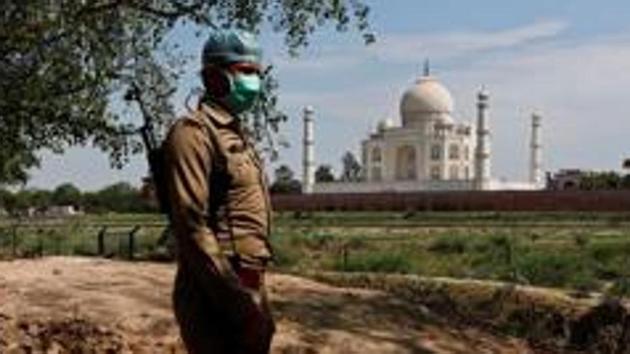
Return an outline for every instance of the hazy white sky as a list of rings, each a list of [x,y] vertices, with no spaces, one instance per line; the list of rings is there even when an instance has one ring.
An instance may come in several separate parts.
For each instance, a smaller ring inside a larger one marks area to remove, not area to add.
[[[456,120],[473,121],[475,91],[484,84],[491,93],[491,118],[494,176],[518,180],[526,177],[529,115],[534,108],[543,114],[544,163],[546,171],[568,168],[618,169],[623,156],[630,152],[630,117],[627,98],[630,88],[630,3],[626,1],[555,0],[535,0],[524,2],[489,0],[469,1],[373,0],[373,26],[378,37],[377,45],[365,47],[356,33],[340,34],[330,30],[322,31],[314,37],[312,45],[297,59],[289,58],[282,47],[281,38],[265,32],[262,37],[268,60],[276,67],[281,86],[281,107],[292,117],[282,132],[293,146],[282,151],[279,163],[288,163],[299,176],[300,167],[301,109],[307,104],[316,108],[316,162],[332,164],[337,170],[342,153],[348,149],[359,153],[359,143],[381,118],[389,117],[399,122],[398,106],[401,95],[413,82],[420,72],[424,58],[431,58],[432,71],[452,92],[456,102]],[[72,182],[84,189],[96,189],[121,180],[137,184],[146,172],[144,156],[136,156],[124,170],[110,170],[106,155],[89,148],[73,148],[61,157],[45,153],[42,168],[33,172],[29,186],[51,188],[63,182]],[[176,104],[181,107],[185,95],[199,83],[193,61],[176,98]],[[187,54],[196,56],[201,42],[178,33],[173,40],[181,40]]]

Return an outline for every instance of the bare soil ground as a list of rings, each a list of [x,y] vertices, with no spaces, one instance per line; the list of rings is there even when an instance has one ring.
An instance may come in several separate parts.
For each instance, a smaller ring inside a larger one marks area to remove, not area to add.
[[[43,259],[0,262],[0,353],[184,353],[171,311],[171,289],[174,272],[174,265],[142,263],[128,263],[97,259],[53,257]],[[356,353],[367,354],[408,353],[537,353],[522,340],[497,335],[467,326],[459,326],[440,319],[427,310],[380,291],[336,287],[289,275],[271,274],[268,281],[271,298],[279,329],[273,344],[273,353]]]

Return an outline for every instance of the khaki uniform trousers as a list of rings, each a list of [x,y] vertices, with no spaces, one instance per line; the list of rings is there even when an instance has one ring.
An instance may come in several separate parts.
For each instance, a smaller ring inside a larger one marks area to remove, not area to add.
[[[268,302],[264,283],[257,289],[250,289],[240,286],[230,285],[209,267],[204,270],[194,270],[180,264],[176,275],[173,299],[175,315],[180,327],[181,336],[187,349],[190,354],[268,354],[275,327]],[[199,271],[205,271],[204,275],[199,277]],[[205,286],[201,286],[200,281],[205,281]]]

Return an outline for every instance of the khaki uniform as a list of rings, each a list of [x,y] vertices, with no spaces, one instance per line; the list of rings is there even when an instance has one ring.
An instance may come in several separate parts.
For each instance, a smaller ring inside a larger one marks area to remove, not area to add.
[[[183,339],[190,353],[267,353],[274,327],[262,282],[253,284],[244,281],[242,274],[261,274],[272,254],[268,240],[270,224],[270,201],[262,163],[252,145],[242,132],[240,122],[218,106],[202,104],[196,113],[179,121],[172,127],[165,145],[165,175],[171,206],[171,223],[177,239],[178,251],[178,269],[174,293],[174,308]]]

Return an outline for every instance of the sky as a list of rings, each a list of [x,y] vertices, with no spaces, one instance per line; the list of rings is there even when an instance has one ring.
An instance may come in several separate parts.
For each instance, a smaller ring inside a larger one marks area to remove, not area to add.
[[[454,116],[457,121],[474,122],[476,93],[483,85],[491,94],[490,126],[492,131],[492,174],[498,178],[521,181],[527,178],[530,115],[535,110],[543,115],[543,164],[546,171],[573,168],[619,171],[622,158],[630,153],[630,108],[630,2],[618,0],[533,0],[527,1],[467,0],[372,0],[367,2],[372,8],[371,23],[378,40],[375,45],[365,46],[357,32],[338,33],[331,29],[324,29],[315,34],[309,47],[297,58],[290,58],[280,36],[267,32],[261,34],[266,63],[273,64],[280,83],[280,107],[291,117],[280,133],[291,146],[280,151],[280,159],[268,165],[269,172],[281,164],[288,164],[299,177],[301,173],[301,112],[306,105],[314,106],[316,113],[315,144],[317,164],[330,164],[339,174],[341,154],[349,150],[360,156],[360,143],[380,120],[387,118],[400,122],[399,106],[402,93],[411,86],[420,74],[425,58],[430,60],[432,73],[451,91],[456,103]],[[42,168],[31,171],[32,178],[26,187],[51,188],[69,181],[85,190],[94,190],[119,181],[126,181],[138,186],[147,169],[143,155],[136,156],[121,170],[111,169],[106,154],[91,148],[71,148],[63,156],[42,152]],[[174,101],[183,110],[185,98],[193,87],[199,86],[197,63],[193,61],[187,68]],[[181,40],[186,55],[197,56],[203,42],[181,31],[173,34],[173,40]]]

